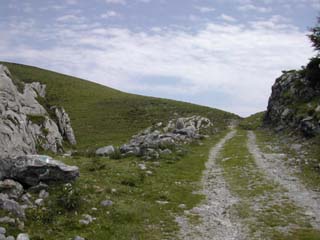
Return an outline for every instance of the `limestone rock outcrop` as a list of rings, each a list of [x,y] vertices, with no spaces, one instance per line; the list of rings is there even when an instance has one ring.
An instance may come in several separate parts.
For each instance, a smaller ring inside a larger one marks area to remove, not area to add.
[[[266,114],[264,120],[266,124],[273,125],[278,130],[286,128],[296,129],[302,132],[305,136],[312,137],[320,134],[320,58],[313,58],[305,69],[288,71],[283,73],[283,75],[278,78],[272,88],[272,93],[270,97]]]
[[[141,156],[147,159],[158,158],[162,154],[166,154],[172,151],[167,148],[172,148],[180,144],[186,144],[198,139],[206,137],[207,136],[203,134],[207,131],[213,126],[212,122],[207,118],[200,116],[190,116],[192,117],[174,119],[169,121],[165,127],[162,126],[162,123],[158,123],[153,126],[148,128],[134,136],[132,138],[128,144],[125,144],[120,147],[120,152],[125,155],[134,155]]]
[[[58,117],[59,121],[59,127],[49,116],[47,111],[37,100],[38,96],[44,98],[46,93],[46,86],[37,82],[24,84],[24,88],[22,93],[19,92],[17,86],[13,83],[11,75],[8,69],[4,65],[0,65],[0,156],[4,157],[9,156],[13,157],[28,154],[36,154],[37,150],[39,146],[45,150],[48,150],[56,153],[62,148],[63,136],[72,144],[76,144],[76,142],[70,122],[69,116],[62,107],[59,111],[61,118]]]

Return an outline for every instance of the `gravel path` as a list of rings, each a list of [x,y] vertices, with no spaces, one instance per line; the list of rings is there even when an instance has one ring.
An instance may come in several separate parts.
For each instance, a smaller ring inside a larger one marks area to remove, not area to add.
[[[235,218],[231,212],[231,206],[238,202],[238,199],[229,192],[228,187],[223,177],[223,170],[217,165],[216,160],[225,143],[236,135],[236,130],[232,130],[214,147],[211,149],[202,180],[203,188],[202,193],[206,195],[206,201],[201,205],[190,210],[187,214],[199,216],[201,220],[200,224],[195,226],[189,223],[188,218],[184,216],[175,218],[180,226],[180,235],[181,239],[190,240],[195,240],[199,239],[206,240],[242,240],[246,239],[243,229],[239,222]]]
[[[265,172],[268,177],[273,180],[287,190],[286,194],[295,204],[305,210],[305,214],[311,218],[311,223],[314,228],[320,229],[320,194],[311,190],[307,189],[294,174],[294,171],[287,167],[284,163],[283,159],[284,155],[282,154],[265,154],[261,152],[256,143],[256,136],[252,131],[248,131],[248,148],[250,152],[254,157],[256,161],[258,167]]]

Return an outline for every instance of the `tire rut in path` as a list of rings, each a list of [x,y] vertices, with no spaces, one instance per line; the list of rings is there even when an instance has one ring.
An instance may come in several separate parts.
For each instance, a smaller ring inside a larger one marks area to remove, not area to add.
[[[306,188],[288,167],[284,164],[283,160],[279,154],[266,154],[262,153],[256,143],[256,137],[253,131],[248,131],[248,148],[250,152],[254,157],[257,165],[260,169],[264,171],[269,178],[273,180],[287,190],[286,195],[298,206],[305,210],[305,214],[311,218],[310,220],[313,227],[320,230],[320,194]]]
[[[206,197],[206,201],[202,204],[190,210],[190,214],[191,214],[201,217],[201,223],[196,226],[192,225],[188,222],[188,218],[184,216],[175,218],[180,226],[180,238],[186,240],[195,240],[199,239],[204,240],[242,240],[246,239],[242,226],[230,212],[231,206],[238,202],[237,198],[231,195],[229,191],[225,180],[223,176],[223,171],[216,162],[218,156],[226,142],[235,136],[237,130],[232,130],[217,144],[211,149],[210,153],[203,176],[202,181],[203,188],[202,192]]]

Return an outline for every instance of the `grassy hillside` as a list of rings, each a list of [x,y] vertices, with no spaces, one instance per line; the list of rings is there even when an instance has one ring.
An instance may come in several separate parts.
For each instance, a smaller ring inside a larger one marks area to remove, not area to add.
[[[69,114],[74,128],[78,143],[78,148],[98,147],[109,144],[119,144],[123,143],[140,130],[160,121],[166,121],[174,117],[175,112],[180,116],[186,116],[196,114],[209,117],[219,127],[224,126],[229,118],[238,118],[235,115],[219,110],[192,104],[170,100],[142,96],[126,93],[84,80],[35,67],[4,62],[4,64],[8,67],[16,81],[22,81],[26,83],[35,81],[43,83],[47,85],[47,99],[50,105],[54,105],[63,106]]]

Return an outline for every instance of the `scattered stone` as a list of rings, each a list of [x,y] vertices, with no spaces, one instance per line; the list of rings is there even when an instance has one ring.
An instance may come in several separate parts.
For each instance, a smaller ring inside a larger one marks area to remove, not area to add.
[[[146,170],[147,168],[145,164],[144,163],[140,163],[139,165],[138,163],[138,167],[142,170]]]
[[[6,211],[10,212],[20,218],[25,218],[25,213],[23,208],[14,200],[8,198],[8,195],[0,193],[0,209],[2,209]]]
[[[6,238],[4,234],[0,234],[0,240],[6,240]]]
[[[84,240],[86,239],[79,236],[77,236],[72,240]]]
[[[117,191],[117,190],[113,188],[112,190],[111,188],[111,193],[116,193]]]
[[[44,205],[44,200],[41,198],[37,199],[36,198],[35,203],[38,207],[39,205],[39,207]]]
[[[15,237],[11,236],[9,236],[5,239],[8,240],[15,240]]]
[[[182,209],[185,209],[186,207],[186,205],[184,204],[180,204],[178,207]]]
[[[315,112],[320,112],[320,106],[319,104],[315,110]]]
[[[39,198],[45,199],[49,197],[49,193],[45,190],[41,190],[39,194]]]
[[[109,146],[103,147],[96,150],[96,155],[103,156],[108,156],[114,153],[115,151],[114,147],[111,145]]]
[[[302,149],[302,145],[300,144],[292,144],[290,148],[293,150],[296,150],[294,151],[298,152]]]
[[[79,223],[83,225],[88,225],[95,220],[97,219],[95,217],[94,219],[91,215],[87,214],[84,214],[82,215],[83,219],[79,220]]]
[[[6,233],[6,229],[4,227],[0,227],[0,234],[1,234],[5,235]]]
[[[31,198],[30,194],[27,193],[27,194],[22,195],[20,199],[21,199],[22,203],[29,205],[29,206],[33,204],[32,203],[30,199]]]
[[[110,200],[105,200],[101,202],[100,205],[104,207],[108,207],[113,205],[113,202]]]
[[[49,188],[50,187],[46,184],[41,182],[40,183],[36,185],[29,188],[28,191],[38,193],[42,190],[48,190]]]
[[[30,240],[29,235],[25,233],[20,233],[17,237],[17,239],[15,240]]]
[[[15,224],[15,219],[5,216],[6,217],[1,217],[0,219],[0,223],[9,224]]]
[[[13,180],[9,179],[5,179],[4,181],[0,181],[0,192],[3,193],[7,194],[9,198],[18,199],[22,194],[24,190],[22,185],[19,183]]]
[[[169,203],[168,201],[157,200],[156,203],[160,204],[161,205],[165,205]]]
[[[146,172],[147,175],[152,175],[153,173],[153,172],[149,170],[147,171]]]
[[[163,149],[165,150],[160,150],[160,154],[163,155],[168,155],[172,154],[172,151],[169,149]]]

